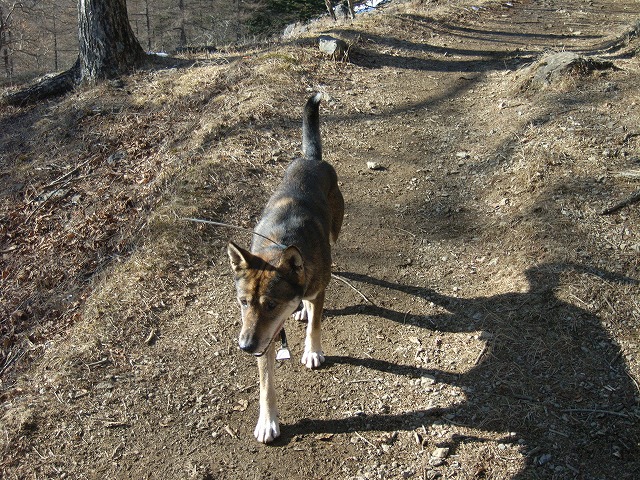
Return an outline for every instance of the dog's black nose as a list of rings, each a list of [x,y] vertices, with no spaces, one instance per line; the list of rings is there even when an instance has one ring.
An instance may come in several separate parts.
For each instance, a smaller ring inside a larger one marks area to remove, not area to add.
[[[253,338],[246,338],[240,337],[238,342],[239,346],[240,349],[244,351],[249,353],[253,353],[256,351],[257,347],[257,339]]]

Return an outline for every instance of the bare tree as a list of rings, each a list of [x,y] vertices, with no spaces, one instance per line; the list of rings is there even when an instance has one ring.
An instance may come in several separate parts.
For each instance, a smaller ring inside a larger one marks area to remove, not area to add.
[[[0,55],[2,56],[2,60],[4,64],[5,75],[9,78],[12,76],[13,69],[11,56],[10,52],[12,40],[11,23],[11,17],[15,8],[15,3],[6,12],[0,5]]]

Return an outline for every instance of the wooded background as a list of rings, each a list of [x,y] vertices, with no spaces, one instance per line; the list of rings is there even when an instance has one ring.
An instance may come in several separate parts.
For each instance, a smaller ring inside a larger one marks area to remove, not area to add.
[[[185,47],[214,47],[243,42],[280,33],[286,24],[307,19],[326,11],[324,0],[127,0],[129,20],[140,44],[146,51],[173,53]],[[76,0],[0,0],[0,85],[7,85],[24,81],[44,74],[68,69],[78,57],[78,17]]]

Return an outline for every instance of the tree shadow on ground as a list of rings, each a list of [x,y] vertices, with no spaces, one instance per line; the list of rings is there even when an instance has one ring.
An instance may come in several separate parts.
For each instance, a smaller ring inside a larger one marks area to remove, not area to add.
[[[394,374],[418,378],[426,374],[435,376],[438,382],[450,383],[463,389],[467,394],[466,402],[451,407],[420,410],[394,415],[367,415],[335,420],[304,420],[283,428],[284,438],[305,433],[343,433],[355,431],[378,431],[415,430],[446,415],[446,421],[488,432],[518,432],[511,442],[518,440],[530,467],[537,469],[534,476],[563,476],[585,478],[636,478],[640,470],[640,426],[638,422],[638,390],[628,371],[620,348],[604,329],[599,316],[560,299],[557,294],[561,275],[570,272],[597,276],[603,281],[638,286],[638,280],[574,264],[544,264],[525,271],[530,288],[525,293],[511,292],[490,297],[458,298],[447,296],[427,288],[403,285],[359,274],[339,273],[349,279],[424,299],[447,310],[444,314],[407,317],[407,313],[371,305],[360,305],[327,312],[332,315],[366,314],[441,332],[483,331],[486,344],[474,367],[460,375],[429,369],[399,365],[379,359],[365,358],[327,357],[328,364],[349,364]],[[454,450],[462,442],[482,440],[474,437],[454,437],[449,446]],[[515,478],[528,478],[531,472],[523,471]]]
[[[426,28],[438,34],[456,34],[463,37],[500,43],[507,41],[511,44],[517,44],[519,39],[523,44],[528,44],[533,40],[539,42],[555,42],[575,37],[573,33],[552,33],[542,30],[538,22],[531,22],[531,31],[516,29],[514,30],[510,20],[505,20],[504,23],[505,28],[501,30],[495,28],[491,29],[487,28],[483,29],[471,27],[459,24],[457,25],[450,22],[440,22],[433,18],[427,16],[414,14],[402,14],[397,17],[412,22],[414,25]],[[587,39],[601,39],[602,35],[583,35],[582,38]],[[494,19],[494,25],[500,25],[499,20]]]
[[[417,43],[393,37],[367,33],[366,39],[360,39],[359,32],[351,30],[336,30],[332,32],[343,37],[357,39],[349,53],[349,63],[365,68],[376,68],[389,67],[403,69],[439,72],[484,72],[489,70],[513,68],[524,61],[524,57],[528,57],[531,52],[520,51],[515,52],[485,49],[466,49],[436,46],[426,43]],[[376,51],[376,46],[400,50],[404,54],[397,54]],[[416,53],[413,57],[410,52]],[[366,46],[371,45],[372,49]]]

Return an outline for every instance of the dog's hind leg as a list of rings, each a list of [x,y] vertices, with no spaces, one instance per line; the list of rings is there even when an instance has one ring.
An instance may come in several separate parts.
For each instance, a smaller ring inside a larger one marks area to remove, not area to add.
[[[275,350],[275,345],[273,341],[265,353],[258,360],[258,365],[260,384],[260,409],[258,422],[254,431],[254,435],[259,442],[266,443],[270,442],[280,435],[274,378]]]
[[[325,296],[324,289],[313,300],[303,300],[304,310],[306,312],[308,321],[306,330],[305,349],[301,361],[305,365],[310,369],[319,367],[325,361],[324,353],[321,346],[321,322],[322,312]]]

